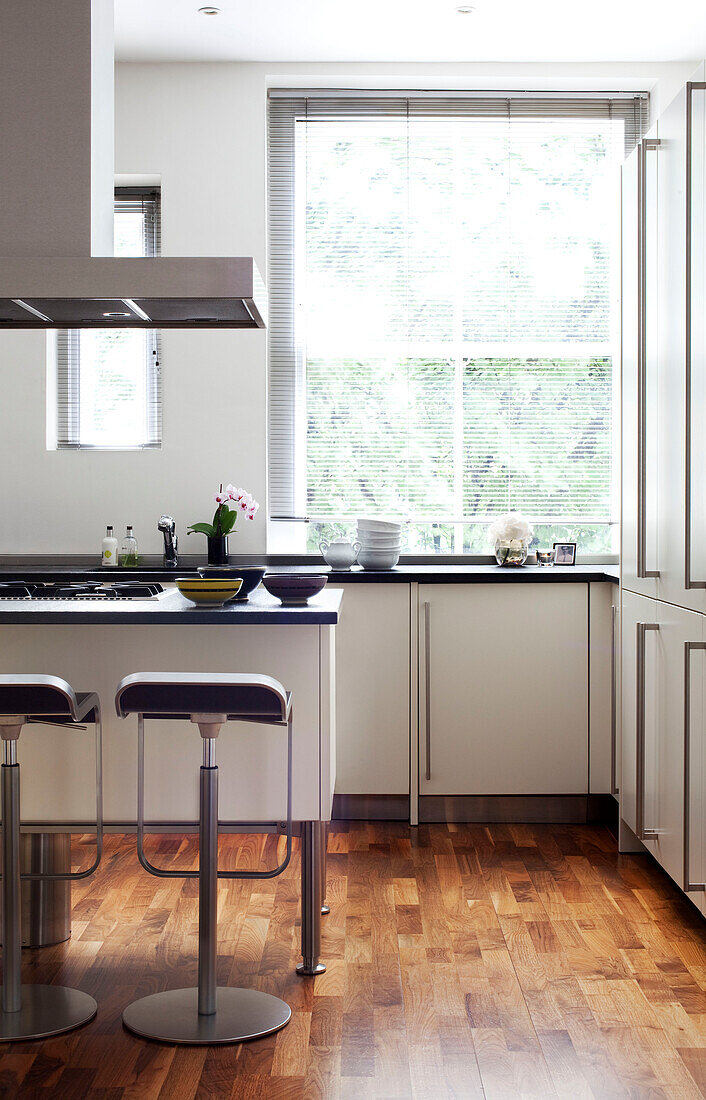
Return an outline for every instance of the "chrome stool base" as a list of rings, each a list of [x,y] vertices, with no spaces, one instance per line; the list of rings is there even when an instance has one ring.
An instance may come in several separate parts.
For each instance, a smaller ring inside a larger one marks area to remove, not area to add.
[[[256,990],[241,988],[219,987],[216,991],[216,1013],[204,1015],[198,1013],[198,989],[194,987],[168,991],[148,996],[130,1004],[123,1014],[123,1023],[129,1030],[142,1037],[165,1042],[188,1044],[212,1044],[241,1042],[259,1038],[275,1032],[285,1026],[291,1018],[291,1009],[284,1001],[272,995]]]
[[[6,1042],[43,1039],[69,1031],[91,1021],[97,1013],[97,1003],[91,996],[79,990],[67,987],[34,984],[21,986],[21,1009],[13,1012],[0,1012],[0,1042]]]

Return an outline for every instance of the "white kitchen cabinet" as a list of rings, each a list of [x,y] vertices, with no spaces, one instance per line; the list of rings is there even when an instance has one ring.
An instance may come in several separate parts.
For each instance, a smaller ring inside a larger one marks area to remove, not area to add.
[[[706,622],[701,640],[690,640],[684,651],[684,690],[685,694],[684,725],[685,776],[684,785],[684,857],[683,880],[678,880],[683,889],[692,886],[689,895],[706,915],[706,794],[706,705],[704,699],[706,680]]]
[[[620,760],[619,667],[619,589],[617,584],[602,582],[589,584],[589,703],[590,755],[589,792],[596,794],[616,794],[619,787]]]
[[[633,833],[638,834],[637,775],[638,716],[637,711],[637,645],[636,636],[638,623],[658,625],[659,606],[657,601],[624,590],[622,595],[621,618],[621,640],[622,658],[621,679],[622,721],[622,750],[620,793],[620,815]],[[646,679],[644,690],[644,702],[645,724],[654,723],[657,710],[656,681],[653,674]],[[645,660],[652,659],[651,647],[645,646]]]
[[[657,448],[659,453],[657,526],[659,534],[657,597],[683,607],[703,609],[703,592],[689,593],[685,587],[685,326],[686,261],[685,250],[686,226],[686,91],[684,87],[658,120],[659,144],[653,154],[657,185],[658,206],[656,244],[652,265],[656,270],[656,292],[650,304],[656,314],[659,333],[657,350],[659,411]]]
[[[628,157],[622,169],[623,210],[622,225],[622,481],[621,568],[623,585],[630,590],[654,597],[657,593],[658,532],[658,423],[657,386],[656,233],[657,185],[655,149],[656,131],[654,127],[648,136],[652,144],[649,153],[640,145]]]
[[[680,91],[623,166],[623,405],[622,582],[626,589],[695,610],[706,611],[706,433],[701,429],[706,415],[706,328],[704,324],[706,289],[706,178],[703,167],[706,148],[706,90],[688,85]],[[687,203],[687,165],[691,165],[691,203]],[[691,140],[688,128],[689,103],[691,107]],[[687,291],[690,295],[690,323],[687,311]]]
[[[704,621],[701,614],[624,591],[622,604],[623,656],[622,684],[623,696],[621,817],[676,882],[683,886],[684,826],[685,647],[688,642],[700,644],[704,637]],[[699,766],[703,725],[703,656],[697,651],[691,658],[689,719],[695,746],[695,773]],[[693,836],[704,833],[701,799],[693,797]],[[695,871],[702,869],[703,853],[695,839],[693,864]],[[703,789],[698,782],[694,787],[695,794]]]
[[[345,594],[341,618],[336,630],[337,704],[337,771],[336,792],[342,794],[378,794],[409,795],[410,681],[410,585],[402,583],[368,583],[357,581],[331,587],[344,587]]]
[[[588,786],[588,585],[577,583],[521,583],[499,584],[443,584],[419,586],[419,795],[504,795],[587,794]]]
[[[682,472],[679,492],[684,520],[679,532],[683,540],[676,566],[679,570],[678,578],[686,592],[686,598],[678,601],[706,612],[706,434],[703,427],[706,414],[706,88],[703,64],[687,89],[684,111],[692,125],[686,127],[684,142],[684,205],[690,215],[684,236],[687,247],[683,249],[686,310],[685,338],[681,341],[684,354],[680,364],[682,404],[681,409],[683,469],[688,475],[685,480]],[[676,385],[676,370],[672,378],[672,385]]]

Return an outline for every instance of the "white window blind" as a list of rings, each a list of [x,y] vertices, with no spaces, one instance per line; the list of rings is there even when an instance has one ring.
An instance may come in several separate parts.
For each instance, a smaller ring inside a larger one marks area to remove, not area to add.
[[[161,443],[161,396],[160,335],[158,330],[122,329],[84,329],[80,330],[60,330],[57,334],[57,448],[125,449],[159,447]],[[116,256],[154,256],[160,254],[160,195],[155,188],[116,188],[114,215],[114,252]]]
[[[615,520],[612,464],[614,363],[619,339],[619,165],[647,126],[648,98],[644,95],[536,95],[307,93],[272,90],[269,101],[269,445],[271,518],[346,522],[360,514],[393,512],[418,523],[481,524],[513,507],[549,527],[607,525]]]

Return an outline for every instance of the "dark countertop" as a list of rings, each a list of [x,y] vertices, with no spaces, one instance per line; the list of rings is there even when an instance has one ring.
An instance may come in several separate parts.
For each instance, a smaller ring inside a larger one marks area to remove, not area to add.
[[[268,572],[318,573],[328,575],[333,582],[396,583],[525,583],[531,582],[556,583],[619,582],[619,566],[615,564],[590,564],[544,568],[531,565],[520,568],[500,567],[492,563],[469,564],[462,562],[436,562],[403,561],[390,571],[367,571],[358,566],[346,571],[334,571],[322,563],[294,559],[294,564],[283,563],[281,559],[274,559],[267,563]],[[186,559],[177,571],[164,570],[158,558],[146,560],[142,567],[112,570],[95,566],[95,559],[26,559],[8,559],[0,564],[0,580],[49,580],[70,577],[107,581],[121,579],[172,581],[177,576],[195,573],[199,561]],[[238,560],[231,557],[231,564],[247,566],[259,563],[253,559]],[[268,560],[264,558],[259,560],[263,564]]]
[[[282,607],[279,601],[261,588],[252,593],[247,602],[231,604],[221,608],[196,608],[175,589],[160,600],[149,603],[124,601],[87,603],[81,600],[71,601],[41,601],[3,600],[0,604],[0,624],[69,624],[228,625],[291,625],[334,624],[338,622],[343,593],[336,589],[325,589],[310,600],[308,605],[303,607]]]
[[[360,582],[477,583],[557,583],[619,582],[618,565],[588,565],[541,567],[529,565],[520,568],[491,565],[432,565],[402,564],[389,571],[367,571],[357,566],[348,571],[333,571],[326,567],[316,570],[312,567],[297,567],[297,571],[315,571],[328,574],[332,582]]]

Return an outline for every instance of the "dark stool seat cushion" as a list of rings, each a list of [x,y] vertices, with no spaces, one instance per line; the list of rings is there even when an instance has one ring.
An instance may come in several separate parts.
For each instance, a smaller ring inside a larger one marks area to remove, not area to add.
[[[122,717],[130,713],[142,713],[146,718],[185,719],[196,713],[226,714],[229,719],[273,723],[287,723],[292,698],[279,682],[269,677],[255,674],[193,673],[138,673],[126,677],[119,685],[116,696],[117,714]]]
[[[0,678],[0,715],[24,715],[38,718],[43,715],[71,722],[96,722],[98,712],[98,696],[94,693],[78,693],[63,679],[47,675],[3,674]]]

